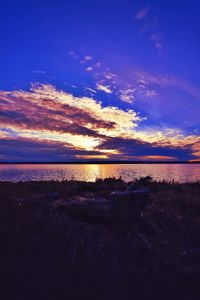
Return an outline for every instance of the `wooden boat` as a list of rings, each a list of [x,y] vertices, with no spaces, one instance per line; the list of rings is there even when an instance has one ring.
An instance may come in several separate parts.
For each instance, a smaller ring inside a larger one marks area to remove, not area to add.
[[[139,215],[142,209],[144,208],[148,201],[149,191],[146,187],[145,189],[130,190],[130,189],[123,192],[115,192],[111,193],[108,199],[102,198],[85,199],[85,200],[80,202],[72,201],[73,202],[67,201],[58,204],[56,208],[66,212],[69,216],[73,217],[77,217],[84,220],[89,221],[87,220],[98,222],[110,222],[122,219],[126,219],[133,218]]]

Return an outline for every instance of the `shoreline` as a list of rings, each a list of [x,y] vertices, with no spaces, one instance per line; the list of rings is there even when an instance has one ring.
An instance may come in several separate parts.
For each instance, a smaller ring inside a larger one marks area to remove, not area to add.
[[[1,272],[0,289],[10,289],[20,288],[28,291],[34,288],[38,291],[45,288],[52,287],[58,290],[62,289],[68,297],[77,299],[83,296],[96,297],[101,293],[103,299],[131,299],[145,299],[150,296],[156,299],[196,299],[200,294],[199,282],[200,276],[200,182],[183,184],[175,183],[158,182],[142,179],[134,181],[137,188],[149,186],[150,194],[147,204],[135,215],[135,207],[122,209],[115,216],[114,222],[107,221],[103,218],[97,219],[81,212],[69,213],[65,208],[68,201],[73,201],[83,206],[90,199],[104,199],[110,202],[110,193],[117,190],[123,191],[127,188],[128,184],[119,179],[108,178],[104,180],[100,179],[93,183],[89,182],[68,181],[60,182],[0,182],[0,234],[1,238],[0,257]]]

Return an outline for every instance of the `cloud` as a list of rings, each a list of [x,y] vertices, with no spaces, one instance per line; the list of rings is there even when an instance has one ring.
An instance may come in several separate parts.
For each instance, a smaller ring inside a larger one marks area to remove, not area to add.
[[[43,162],[58,161],[71,161],[75,160],[79,157],[80,159],[84,159],[84,156],[89,155],[92,157],[98,157],[99,153],[98,151],[88,151],[81,149],[76,149],[66,142],[62,143],[58,141],[37,140],[30,138],[25,138],[17,137],[19,138],[10,137],[4,138],[0,137],[0,143],[1,155],[0,157],[1,161],[10,161],[15,162],[19,161],[30,162],[30,161],[34,162],[45,161]]]
[[[93,57],[88,55],[87,55],[83,58],[87,61],[89,61],[93,59]]]
[[[158,19],[155,15],[152,19],[148,17],[150,9],[150,6],[146,6],[140,10],[136,13],[135,18],[136,21],[140,21],[139,23],[141,27],[139,30],[139,34],[143,34],[147,39],[147,34],[150,35],[149,40],[152,41],[154,47],[158,52],[159,56],[161,53],[162,48],[163,50],[163,45],[160,32],[158,34],[159,28],[158,23]]]
[[[45,71],[41,70],[36,70],[31,73],[39,74],[40,75],[45,74]]]
[[[43,85],[37,84],[32,86],[30,91],[17,90],[11,91],[0,91],[0,120],[1,160],[15,159],[24,160],[25,156],[29,161],[31,158],[45,160],[45,152],[48,153],[47,158],[50,160],[69,160],[93,157],[118,159],[147,158],[155,159],[159,157],[172,157],[175,159],[186,159],[190,160],[200,158],[200,138],[196,135],[184,136],[180,130],[170,128],[162,129],[147,128],[142,130],[139,125],[143,120],[133,109],[124,111],[115,106],[102,106],[102,103],[91,97],[76,97],[66,92],[57,89],[50,85]]]
[[[162,50],[163,48],[163,47],[160,34],[156,33],[153,33],[150,37],[150,41],[152,41],[155,49]]]
[[[86,70],[87,72],[91,72],[93,69],[93,67],[87,67]]]
[[[112,91],[109,86],[106,86],[102,84],[97,84],[97,88],[96,86],[97,90],[98,90],[102,91],[108,94],[112,94]]]
[[[135,20],[136,20],[138,21],[143,19],[146,18],[150,10],[150,6],[146,6],[144,7],[138,11],[135,15]]]
[[[124,102],[131,104],[132,104],[135,98],[134,94],[136,90],[136,88],[129,88],[125,89],[119,90],[119,99]]]
[[[128,66],[121,65],[121,70],[115,76],[115,81],[117,85],[123,86],[128,85],[128,88],[135,88],[135,95],[140,94],[144,96],[148,94],[147,92],[150,91],[152,92],[151,96],[156,96],[163,90],[169,87],[178,89],[182,91],[195,98],[200,99],[200,89],[183,78],[169,74],[159,74],[148,72],[144,70]],[[106,82],[109,84],[109,81]]]
[[[140,158],[141,160],[154,161],[176,161],[177,159],[178,158],[174,156],[158,155],[148,155],[144,156],[141,156]]]
[[[108,90],[106,89],[107,93],[113,92],[112,93],[114,94],[122,101],[129,104],[133,104],[133,103],[135,99],[136,101],[138,96],[142,96],[146,98],[154,98],[158,95],[158,91],[155,90],[155,83],[156,82],[152,81],[151,77],[146,74],[144,75],[142,71],[134,71],[134,73],[131,73],[131,77],[129,79],[124,72],[122,71],[123,75],[117,74],[112,73],[114,72],[105,72],[100,75],[98,75],[98,78],[104,85],[100,87],[101,89],[105,91],[105,87],[109,89]]]
[[[84,89],[87,90],[89,92],[91,92],[89,93],[93,95],[96,94],[97,91],[94,89],[88,87]]]
[[[93,70],[86,75],[90,77],[90,84],[88,87],[94,90],[98,84],[100,84],[108,88],[113,93],[98,93],[98,89],[95,96],[104,101],[108,101],[116,105],[126,107],[130,107],[140,111],[142,116],[147,118],[147,124],[158,124],[158,126],[169,126],[181,128],[187,132],[190,126],[198,126],[198,114],[200,114],[200,107],[197,102],[200,98],[200,89],[183,78],[169,74],[155,72],[150,72],[135,65],[132,65],[122,57],[118,56],[109,60],[109,66],[101,61],[101,67]],[[152,43],[160,37],[158,30],[152,30]],[[93,54],[93,60],[94,66],[98,60]],[[94,93],[90,93],[88,91],[84,94],[94,97]],[[148,38],[149,40],[150,33],[148,33]],[[176,114],[177,110],[181,113]],[[173,118],[175,114],[177,118]]]
[[[81,160],[85,160],[98,159],[102,160],[103,159],[109,159],[108,155],[104,154],[99,154],[97,155],[75,155],[76,158]]]
[[[76,53],[75,51],[69,51],[68,54],[70,57],[76,60],[80,58],[79,57]]]
[[[0,126],[11,129],[10,136],[15,135],[16,137],[33,138],[37,140],[45,140],[58,141],[62,142],[67,141],[73,146],[90,150],[99,145],[102,138],[102,132],[109,136],[113,131],[119,133],[121,129],[121,123],[126,120],[127,126],[135,126],[140,119],[134,111],[125,112],[114,107],[109,107],[103,108],[100,102],[88,97],[77,98],[70,94],[58,91],[52,86],[48,85],[33,85],[31,92],[21,91],[14,91],[10,92],[0,91]],[[118,117],[118,122],[115,121]]]
[[[193,149],[192,145],[184,140],[184,137],[182,137],[182,141],[175,138],[168,139],[165,135],[160,133],[160,139],[157,132],[158,136],[152,140],[149,135],[149,139],[141,136],[139,137],[135,135],[135,138],[125,138],[121,137],[109,138],[101,145],[102,149],[107,149],[111,148],[111,149],[115,148],[119,153],[118,158],[122,159],[147,160],[189,160],[194,158]],[[192,137],[193,140],[196,140],[196,137]]]

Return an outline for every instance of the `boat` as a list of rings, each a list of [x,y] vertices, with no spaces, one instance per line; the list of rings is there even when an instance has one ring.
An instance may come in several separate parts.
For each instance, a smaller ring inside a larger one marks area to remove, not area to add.
[[[134,188],[131,184],[126,191],[117,191],[113,192],[106,198],[84,198],[84,201],[65,201],[56,206],[58,209],[62,209],[64,211],[70,216],[82,218],[87,220],[104,221],[110,221],[118,219],[131,218],[135,216],[140,214],[141,210],[145,207],[148,202],[149,192],[149,188],[138,189]]]

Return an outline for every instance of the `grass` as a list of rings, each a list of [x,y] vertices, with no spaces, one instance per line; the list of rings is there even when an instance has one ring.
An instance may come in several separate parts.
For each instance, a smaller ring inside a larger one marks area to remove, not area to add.
[[[137,217],[134,213],[134,207],[129,213],[128,220],[123,210],[120,214],[121,218],[115,222],[99,222],[78,215],[73,217],[61,209],[57,209],[55,203],[61,201],[75,200],[79,197],[91,198],[102,197],[109,200],[110,192],[117,190],[125,190],[129,184],[119,179],[110,178],[103,180],[98,180],[94,183],[72,181],[56,182],[24,182],[18,183],[0,182],[0,286],[2,290],[9,292],[37,290],[42,299],[48,298],[55,290],[56,296],[60,292],[64,293],[68,299],[78,299],[84,297],[99,299],[144,299],[148,298],[161,299],[197,299],[200,294],[199,282],[200,278],[200,182],[181,184],[173,182],[155,182],[148,178],[134,181],[137,187],[149,186],[150,190],[150,197],[147,205],[143,209]],[[40,299],[38,294],[36,299]]]

